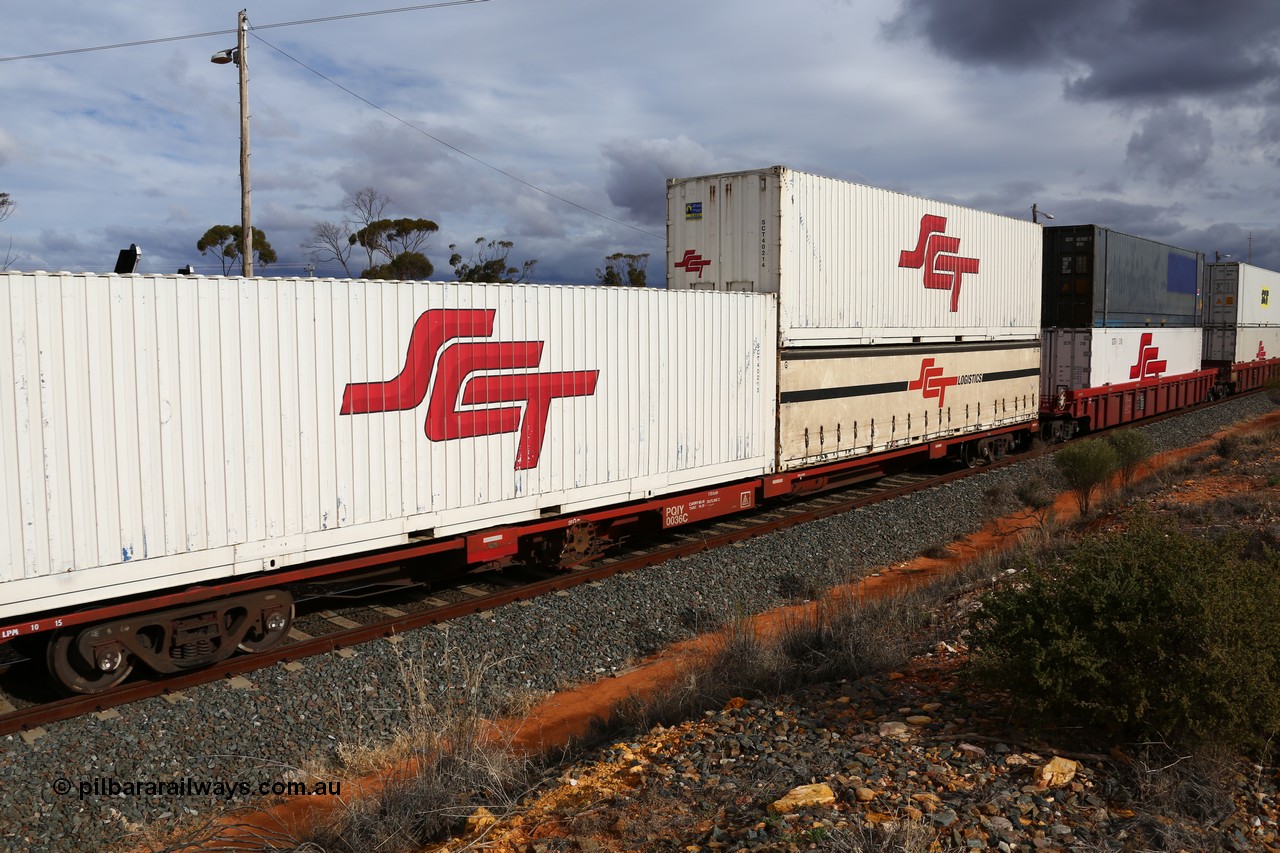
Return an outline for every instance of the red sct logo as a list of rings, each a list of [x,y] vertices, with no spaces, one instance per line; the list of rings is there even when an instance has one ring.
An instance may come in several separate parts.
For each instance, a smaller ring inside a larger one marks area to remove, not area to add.
[[[945,235],[947,218],[935,215],[924,215],[921,219],[917,244],[913,250],[901,252],[899,267],[904,268],[924,269],[924,288],[947,290],[951,291],[950,312],[957,312],[962,278],[964,274],[977,274],[979,270],[979,259],[958,256],[960,238]]]
[[[1263,341],[1259,340],[1259,345],[1256,356],[1255,355],[1256,360],[1265,360],[1267,357]]]
[[[537,467],[544,439],[551,401],[560,398],[594,395],[599,371],[508,372],[514,370],[527,371],[540,365],[544,343],[540,341],[504,342],[466,340],[450,343],[454,339],[492,336],[496,311],[491,309],[434,309],[423,312],[414,325],[402,371],[394,378],[383,382],[351,383],[344,390],[340,414],[349,415],[416,409],[430,393],[424,431],[429,440],[436,441],[520,432],[515,467],[518,471]]]
[[[1159,359],[1159,348],[1151,345],[1153,338],[1152,333],[1143,333],[1140,338],[1139,355],[1138,363],[1130,367],[1130,379],[1143,379],[1157,376],[1167,370],[1167,360]]]
[[[940,367],[934,367],[935,359],[930,357],[922,359],[919,378],[908,383],[908,391],[922,390],[924,399],[937,398],[939,409],[944,406],[946,388],[956,385],[959,379],[955,376],[943,376],[944,370]]]
[[[691,274],[696,272],[699,279],[701,279],[703,270],[707,267],[711,265],[711,261],[702,257],[693,249],[686,250],[681,260],[674,263],[674,268],[683,268],[686,272]]]

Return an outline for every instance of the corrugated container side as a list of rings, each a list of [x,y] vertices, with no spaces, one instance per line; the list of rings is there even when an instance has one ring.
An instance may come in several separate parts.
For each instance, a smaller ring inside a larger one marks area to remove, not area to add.
[[[1045,330],[1042,342],[1042,394],[1049,397],[1067,389],[1073,391],[1199,371],[1203,343],[1201,328],[1146,328],[1128,329],[1112,328],[1056,329]]]
[[[1234,263],[1212,263],[1207,265],[1207,291],[1205,295],[1205,324],[1213,326],[1280,326],[1280,309],[1275,307],[1275,300],[1280,299],[1280,273],[1246,264]]]
[[[1211,362],[1243,363],[1280,357],[1280,326],[1241,326],[1237,327],[1209,327],[1205,329],[1205,340],[1204,361]]]
[[[1092,225],[1045,227],[1043,322],[1045,328],[1172,326],[1192,326],[1201,323],[1200,289],[1204,273],[1204,254]]]
[[[882,189],[775,167],[761,170],[668,181],[668,286],[673,289],[748,290],[779,293],[781,339],[784,346],[833,346],[865,344],[1033,339],[1039,332],[1042,241],[1040,225]]]
[[[393,545],[422,530],[445,535],[771,472],[775,460],[776,326],[774,298],[748,294],[673,293],[655,289],[13,273],[0,278],[0,471],[10,485],[0,498],[0,617]]]
[[[780,468],[791,469],[850,458],[873,452],[910,446],[1036,420],[1039,401],[1039,345],[1035,342],[833,348],[829,349],[795,348],[781,352],[779,407]]]

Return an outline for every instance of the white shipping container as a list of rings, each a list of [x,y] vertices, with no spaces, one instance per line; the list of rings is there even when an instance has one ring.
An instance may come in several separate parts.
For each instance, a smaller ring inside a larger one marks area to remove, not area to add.
[[[668,288],[763,292],[779,294],[781,339],[783,347],[1031,339],[1038,336],[1041,310],[1042,228],[1033,223],[881,189],[775,167],[769,169],[668,180]]]
[[[1042,394],[1052,396],[1062,391],[1070,391],[1149,380],[1198,371],[1201,367],[1202,331],[1199,327],[1095,328],[1045,330],[1042,342]]]
[[[1205,325],[1227,327],[1258,326],[1280,326],[1280,308],[1276,308],[1276,300],[1280,300],[1280,273],[1238,262],[1225,263],[1219,262],[1207,265],[1208,290],[1205,301]]]
[[[402,544],[415,534],[446,535],[759,475],[774,469],[777,324],[773,297],[621,288],[13,273],[0,276],[0,482],[0,618]]]
[[[780,469],[787,470],[1034,421],[1039,407],[1039,344],[1033,341],[1001,344],[852,347],[828,350],[801,348],[782,351],[779,370],[779,423]]]
[[[1280,326],[1241,326],[1237,327],[1206,327],[1204,359],[1208,362],[1244,363],[1272,359],[1280,357]]]

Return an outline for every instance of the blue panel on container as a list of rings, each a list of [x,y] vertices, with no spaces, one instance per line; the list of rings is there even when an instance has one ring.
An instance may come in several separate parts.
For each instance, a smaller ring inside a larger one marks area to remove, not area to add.
[[[1168,292],[1193,294],[1197,293],[1197,269],[1198,265],[1196,259],[1170,252],[1168,256],[1168,267],[1167,288]]]

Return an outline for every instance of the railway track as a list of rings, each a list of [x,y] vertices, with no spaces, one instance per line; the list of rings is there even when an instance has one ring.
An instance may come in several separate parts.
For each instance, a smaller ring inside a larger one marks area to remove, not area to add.
[[[892,474],[870,483],[819,493],[672,530],[653,541],[632,544],[611,555],[568,571],[545,571],[526,567],[466,574],[441,587],[396,581],[339,588],[310,584],[295,590],[298,614],[286,640],[275,649],[236,656],[210,667],[163,677],[133,679],[101,693],[53,699],[28,673],[37,667],[37,661],[0,661],[0,712],[0,736],[34,730],[48,724],[106,710],[156,696],[173,695],[212,681],[240,676],[279,663],[293,663],[379,639],[394,638],[409,631],[550,594],[789,527],[838,514],[1025,460],[1024,453],[985,466],[928,472],[917,471]],[[1149,423],[1194,412],[1198,407],[1143,421]]]
[[[233,678],[282,662],[294,662],[451,620],[560,591],[805,522],[848,511],[867,504],[935,486],[977,472],[961,469],[934,475],[908,473],[892,475],[867,486],[849,488],[674,531],[655,542],[641,544],[570,571],[548,572],[524,569],[469,574],[444,588],[423,588],[406,602],[386,591],[370,595],[370,602],[346,607],[329,602],[328,596],[299,600],[299,614],[285,642],[273,650],[236,656],[208,668],[161,678],[135,678],[109,690],[96,694],[57,698],[14,685],[30,685],[35,681],[23,671],[37,669],[37,661],[11,661],[9,671],[0,680],[0,736],[15,733],[157,696],[170,695],[220,679]]]

